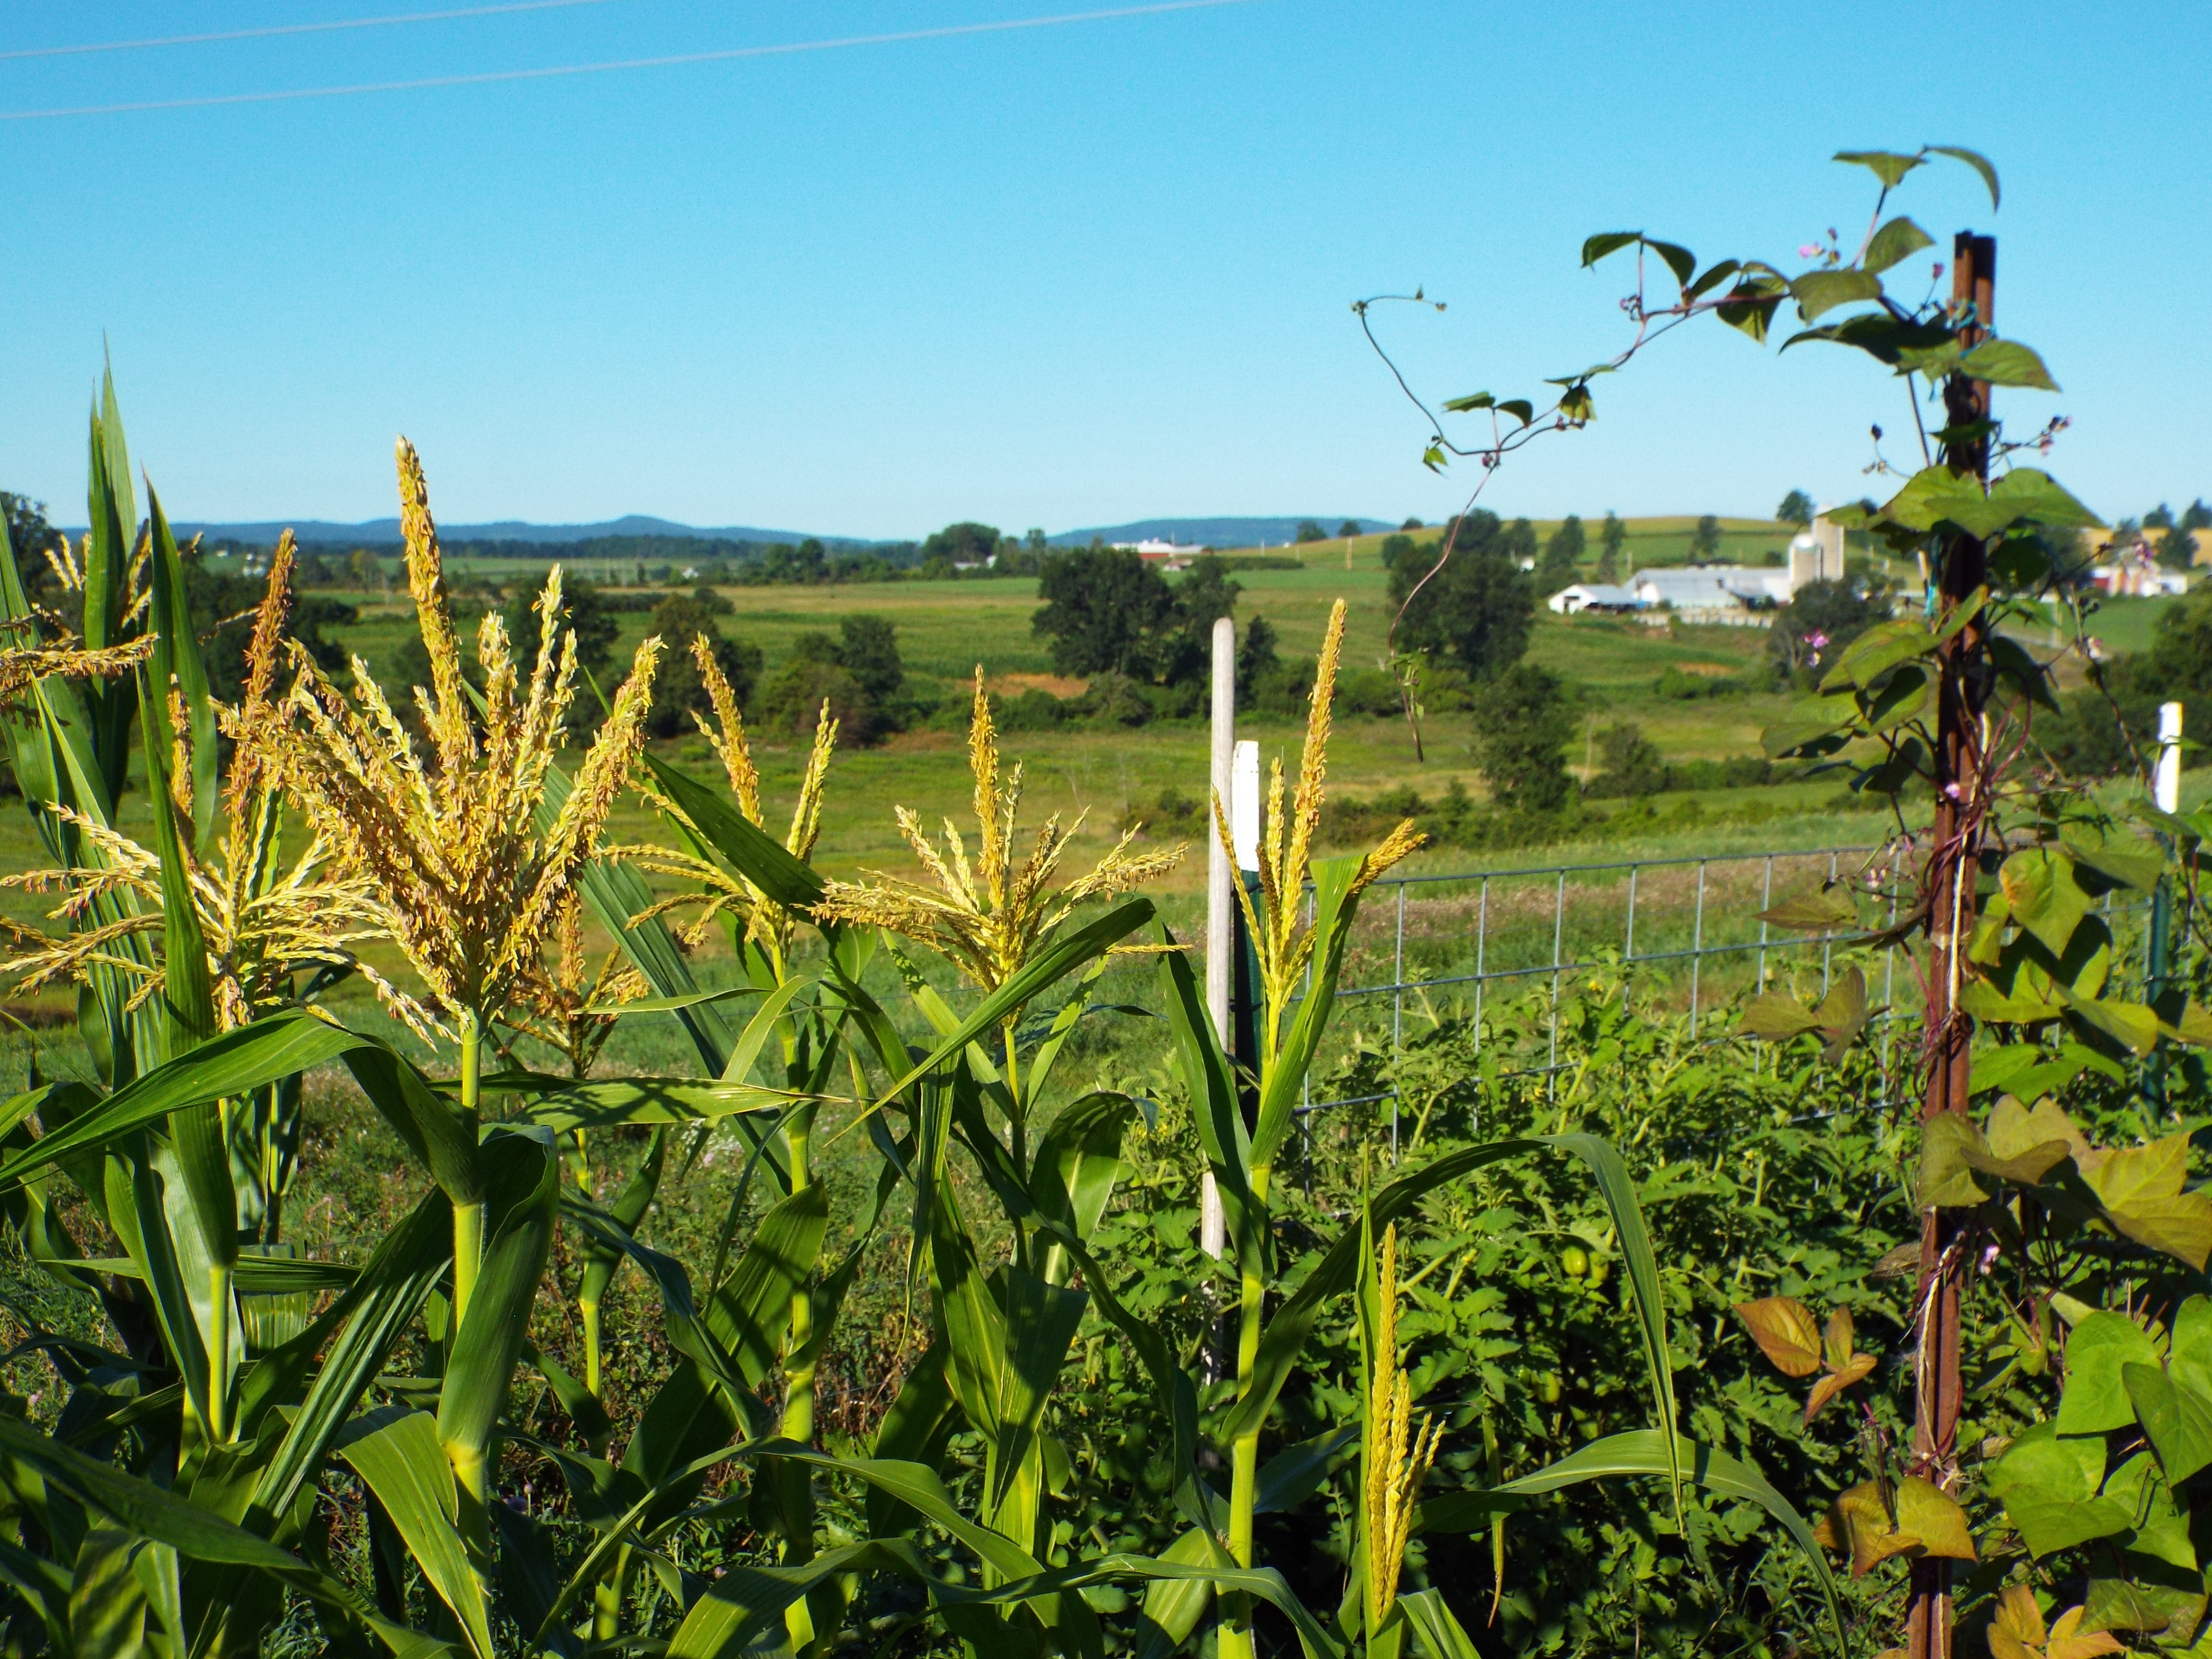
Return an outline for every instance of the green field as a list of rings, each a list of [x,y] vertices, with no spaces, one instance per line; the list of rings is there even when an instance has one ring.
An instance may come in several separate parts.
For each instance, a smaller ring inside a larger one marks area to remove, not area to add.
[[[894,807],[915,807],[927,825],[969,814],[962,714],[969,679],[979,663],[994,690],[1044,684],[1064,695],[1077,684],[1052,678],[1047,642],[1032,633],[1034,579],[988,578],[827,586],[728,587],[724,632],[762,650],[769,675],[789,656],[796,636],[862,611],[894,622],[911,692],[946,705],[929,726],[841,754],[833,769],[817,863],[834,877],[879,868],[906,875],[914,863],[895,830]],[[1569,760],[1583,775],[1598,735],[1613,721],[1633,720],[1672,762],[1751,756],[1789,695],[1763,688],[1681,702],[1653,694],[1663,671],[1767,685],[1764,629],[1662,627],[1613,617],[1562,618],[1538,611],[1530,656],[1573,685],[1583,700],[1583,751]],[[1892,823],[1828,779],[1761,787],[1671,793],[1572,842],[1524,849],[1435,848],[1404,866],[1410,876],[1870,846]],[[1080,724],[1003,736],[1005,755],[1024,764],[1026,823],[1084,817],[1069,867],[1081,869],[1165,790],[1200,799],[1207,784],[1207,734],[1203,722],[1186,720],[1133,729]],[[1380,664],[1391,618],[1378,536],[1367,538],[1327,543],[1297,550],[1303,568],[1240,571],[1239,621],[1262,615],[1278,629],[1285,657],[1316,649],[1333,601],[1347,600],[1346,668]],[[1407,787],[1433,801],[1455,783],[1482,798],[1467,715],[1440,713],[1425,722],[1424,761],[1402,720],[1341,716],[1331,747],[1331,795],[1359,799]],[[1639,951],[1746,939],[1744,919],[1759,908],[1758,866],[1713,864],[1701,928],[1690,867],[1648,878],[1637,900]],[[1442,977],[1473,968],[1474,948],[1467,929],[1480,889],[1456,884],[1411,890],[1407,974]],[[1494,884],[1492,969],[1550,961],[1551,884],[1522,879]],[[1625,889],[1619,873],[1577,878],[1565,905],[1565,958],[1601,948],[1624,936]],[[389,592],[336,592],[362,611],[341,641],[380,668],[416,625],[403,587]],[[1386,982],[1396,968],[1395,894],[1363,922],[1347,982]],[[787,738],[754,734],[772,821],[789,807],[805,754]],[[1158,890],[1170,920],[1185,930],[1197,924],[1206,859],[1196,845]],[[2093,623],[2115,648],[2141,648],[2165,602],[2129,599],[2109,605]],[[1630,544],[1642,562],[1686,552],[1693,520],[1631,521]],[[465,604],[477,584],[538,580],[545,565],[455,560],[448,575]],[[1244,721],[1244,732],[1294,769],[1303,722],[1277,715]],[[0,814],[0,872],[31,867],[36,848],[21,814]],[[634,798],[618,808],[611,841],[665,840],[658,821]],[[1781,528],[1729,522],[1730,553],[1748,559]],[[668,744],[672,757],[706,775],[720,770],[702,738]],[[46,907],[34,894],[0,890],[0,915],[27,920]],[[620,613],[623,659],[650,625],[643,611]],[[143,798],[125,799],[123,827],[143,834]],[[1825,870],[1783,863],[1781,880],[1812,881]]]
[[[1036,684],[1067,695],[1077,683],[1052,679],[1048,643],[1030,629],[1037,602],[1034,579],[994,577],[828,586],[727,587],[723,632],[761,649],[771,676],[804,632],[835,629],[839,617],[866,611],[894,622],[912,693],[959,702],[979,665],[994,689],[1014,693]],[[1538,610],[1530,657],[1575,686],[1583,701],[1583,752],[1568,756],[1577,775],[1587,775],[1596,736],[1615,720],[1634,721],[1672,762],[1758,755],[1760,733],[1790,698],[1767,688],[1683,702],[1654,696],[1653,682],[1665,671],[1765,684],[1768,635],[1762,628],[1659,627],[1613,617],[1562,618]],[[1129,729],[1083,726],[1007,735],[1006,752],[1024,760],[1032,812],[1087,813],[1082,844],[1103,848],[1130,809],[1152,802],[1165,787],[1202,797],[1207,779],[1204,724],[1184,720]],[[836,875],[903,857],[891,818],[894,804],[915,806],[927,823],[963,809],[968,789],[957,722],[941,722],[840,757],[820,860]],[[1382,665],[1392,614],[1378,537],[1330,541],[1293,550],[1303,568],[1242,570],[1238,622],[1262,615],[1277,629],[1285,658],[1316,649],[1330,604],[1341,596],[1350,606],[1344,657],[1347,669]],[[1664,796],[1659,822],[1634,832],[1637,853],[1851,843],[1869,838],[1867,814],[1834,811],[1841,786],[1826,783]],[[1455,782],[1482,798],[1467,716],[1439,713],[1427,720],[1421,762],[1403,720],[1342,717],[1332,750],[1331,792],[1357,797],[1407,786],[1433,799]],[[415,627],[403,589],[389,595],[341,594],[362,606],[362,622],[339,637],[379,665]],[[1681,561],[1696,523],[1687,517],[1628,520],[1628,548],[1639,565]],[[2141,649],[2166,601],[2112,601],[2092,626],[2113,649]],[[805,757],[794,745],[764,734],[755,744],[772,799],[787,800]],[[1724,520],[1724,556],[1757,563],[1762,548],[1787,546],[1788,526]],[[1295,756],[1300,722],[1262,716],[1243,723],[1267,757]],[[544,566],[456,560],[451,576],[464,594],[471,580],[536,580]],[[1546,848],[1536,863],[1623,855],[1615,836],[1587,848]],[[617,655],[624,659],[650,624],[644,611],[623,613]],[[1470,868],[1486,860],[1449,848],[1424,860],[1430,867]],[[711,761],[704,742],[690,738],[672,746],[693,763]],[[1194,863],[1174,885],[1194,892],[1200,878]],[[1711,823],[1734,815],[1764,818],[1753,823]],[[617,826],[623,836],[645,829],[642,821]],[[1693,821],[1669,825],[1694,804]]]

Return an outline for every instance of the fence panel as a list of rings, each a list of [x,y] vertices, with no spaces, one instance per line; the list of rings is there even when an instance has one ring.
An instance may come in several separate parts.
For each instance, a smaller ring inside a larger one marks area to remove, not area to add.
[[[1877,846],[1856,846],[1386,877],[1371,890],[1355,927],[1337,998],[1354,1009],[1388,997],[1387,1042],[1393,1059],[1404,1049],[1409,997],[1419,1018],[1434,1018],[1436,994],[1450,992],[1471,1014],[1479,1045],[1486,993],[1539,984],[1548,1001],[1545,1062],[1512,1075],[1557,1073],[1563,987],[1595,969],[1620,971],[1623,996],[1654,1011],[1686,1014],[1693,1037],[1705,1020],[1710,1041],[1728,1034],[1711,1026],[1711,1009],[1745,989],[1788,984],[1808,1000],[1826,994],[1835,978],[1834,947],[1855,936],[1851,930],[1806,934],[1773,929],[1759,916],[1784,900],[1847,878],[1891,885]],[[1902,1085],[1890,1027],[1899,995],[1915,991],[1909,957],[1901,974],[1893,945],[1869,976],[1869,998],[1877,1002],[1881,1104]],[[1310,1080],[1301,1113],[1390,1102],[1393,1154],[1399,1131],[1395,1091],[1314,1100]],[[2148,909],[2148,904],[2114,906],[2108,893],[2102,908],[2112,926]],[[2134,950],[2115,952],[2134,971],[2148,971]],[[1893,886],[1888,921],[1899,915]]]

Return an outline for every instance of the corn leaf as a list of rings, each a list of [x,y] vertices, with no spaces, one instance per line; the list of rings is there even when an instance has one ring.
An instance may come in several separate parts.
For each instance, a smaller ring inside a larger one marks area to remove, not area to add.
[[[917,1080],[962,1053],[970,1042],[994,1027],[1070,972],[1100,956],[1152,918],[1155,910],[1150,900],[1134,897],[1081,927],[1062,935],[982,1000],[961,1024],[923,1059],[913,1066],[878,1097],[872,1109],[879,1109],[901,1095]]]
[[[1291,1129],[1300,1094],[1333,1008],[1336,988],[1358,908],[1358,894],[1352,886],[1364,861],[1357,858],[1320,859],[1312,865],[1315,946],[1308,986],[1267,1073],[1267,1085],[1260,1101],[1249,1155],[1254,1166],[1271,1165]]]
[[[528,1316],[550,1251],[560,1184],[559,1170],[550,1141],[532,1133],[507,1133],[492,1135],[484,1145],[487,1184],[486,1240],[476,1287],[453,1348],[440,1396],[436,1426],[441,1444],[481,1455],[488,1450],[527,1327]]]
[[[137,1534],[166,1544],[189,1560],[237,1565],[270,1575],[349,1622],[365,1626],[398,1659],[428,1659],[451,1652],[449,1645],[371,1613],[348,1586],[269,1541],[107,1462],[58,1444],[20,1419],[0,1416],[0,1455],[88,1508],[112,1517]]]
[[[1590,1480],[1632,1476],[1662,1476],[1683,1480],[1719,1497],[1755,1503],[1784,1528],[1808,1560],[1820,1585],[1841,1647],[1844,1639],[1840,1605],[1833,1579],[1810,1526],[1754,1466],[1717,1449],[1680,1437],[1671,1449],[1661,1443],[1663,1437],[1658,1431],[1641,1430],[1607,1436],[1533,1474],[1505,1483],[1497,1490],[1504,1494],[1534,1496]]]
[[[433,1589],[455,1616],[478,1659],[494,1659],[489,1609],[457,1528],[458,1499],[453,1477],[430,1413],[389,1405],[356,1419],[338,1442],[336,1449],[373,1492]]]

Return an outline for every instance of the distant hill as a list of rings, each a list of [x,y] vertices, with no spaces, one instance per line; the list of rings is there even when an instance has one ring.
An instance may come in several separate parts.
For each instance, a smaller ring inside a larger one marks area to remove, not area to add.
[[[1052,546],[1087,546],[1095,537],[1109,544],[1157,539],[1226,549],[1291,544],[1300,525],[1309,518],[1332,533],[1348,519],[1346,514],[1264,517],[1161,518],[1108,526],[1067,531],[1048,538]],[[1363,533],[1397,530],[1399,522],[1359,518],[1350,520],[1359,525]]]
[[[500,542],[558,545],[611,538],[683,538],[747,543],[799,543],[812,532],[741,526],[696,528],[641,514],[629,514],[614,520],[589,524],[539,525],[514,520],[464,525],[440,522],[441,537],[452,543]],[[319,520],[176,524],[179,535],[200,532],[212,540],[226,538],[250,544],[270,544],[289,526],[302,545],[359,545],[394,544],[401,539],[399,521],[393,517],[348,525]],[[863,548],[877,544],[861,538],[817,536],[827,548]]]
[[[439,524],[442,538],[450,544],[503,544],[554,547],[614,538],[672,539],[757,544],[795,544],[811,537],[833,551],[898,546],[898,542],[755,526],[696,527],[644,514],[629,514],[615,520],[587,524],[538,524],[518,520]],[[1057,547],[1087,546],[1095,538],[1111,543],[1158,539],[1226,549],[1291,544],[1308,516],[1333,533],[1346,520],[1341,514],[1265,517],[1158,518],[1063,532],[1048,538]],[[173,526],[180,537],[199,532],[210,540],[268,545],[289,527],[304,547],[391,546],[402,539],[398,519],[389,518],[352,523],[310,520],[254,521],[177,521]],[[1355,520],[1364,534],[1396,530],[1398,523],[1362,517]]]

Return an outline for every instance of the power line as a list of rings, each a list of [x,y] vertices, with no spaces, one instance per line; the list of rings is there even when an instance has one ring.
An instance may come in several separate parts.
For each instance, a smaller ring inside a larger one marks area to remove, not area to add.
[[[339,86],[256,92],[27,111],[0,111],[0,122],[156,112],[498,83],[687,65],[860,47],[908,43],[1125,19],[1258,3],[1255,0],[1160,0],[1157,3],[1075,13],[630,59]]]
[[[453,20],[605,3],[609,0],[510,0],[506,3],[488,4],[453,9],[301,23],[131,40],[0,50],[0,61],[198,45]]]

